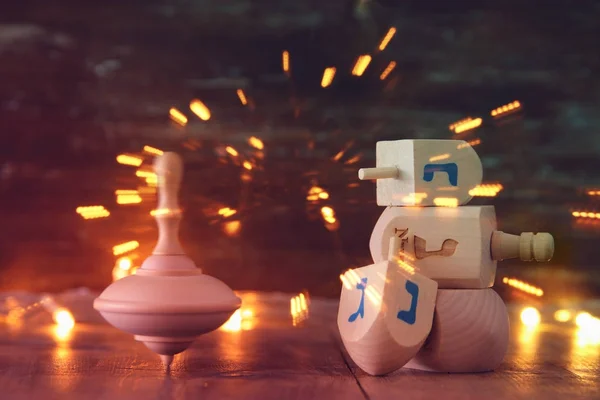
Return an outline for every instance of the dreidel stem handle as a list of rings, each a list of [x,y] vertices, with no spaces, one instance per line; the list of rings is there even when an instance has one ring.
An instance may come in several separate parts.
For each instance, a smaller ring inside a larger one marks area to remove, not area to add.
[[[371,180],[391,178],[397,178],[400,176],[400,172],[398,168],[394,167],[380,167],[376,168],[363,168],[358,171],[358,176],[360,180]]]
[[[496,231],[492,233],[491,244],[492,259],[499,261],[506,259],[519,258],[523,261],[533,261],[544,262],[548,261],[552,258],[554,251],[554,240],[551,234],[544,232],[535,234],[531,232],[525,232],[518,235],[507,234],[501,231]]]

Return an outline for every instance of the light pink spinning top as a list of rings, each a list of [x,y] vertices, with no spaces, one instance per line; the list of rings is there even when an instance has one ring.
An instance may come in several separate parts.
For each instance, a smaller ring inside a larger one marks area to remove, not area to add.
[[[215,278],[205,275],[184,252],[178,240],[178,230],[181,217],[177,196],[182,177],[183,165],[181,158],[175,153],[167,152],[157,158],[154,167],[158,178],[159,194],[159,203],[155,215],[159,229],[159,238],[152,255],[148,257],[134,275],[128,276],[113,283],[94,301],[94,306],[108,322],[119,329],[134,335],[136,340],[143,342],[148,348],[159,354],[168,369],[175,354],[182,352],[190,346],[196,336],[212,331],[224,323],[241,304],[241,301],[226,284]]]

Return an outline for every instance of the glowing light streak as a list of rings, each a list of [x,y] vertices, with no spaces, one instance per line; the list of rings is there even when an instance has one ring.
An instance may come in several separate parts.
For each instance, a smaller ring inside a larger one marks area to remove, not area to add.
[[[264,148],[264,144],[261,139],[253,136],[248,139],[248,143],[253,147],[259,150],[263,150]]]
[[[139,247],[139,242],[135,241],[128,241],[130,242],[125,242],[120,244],[113,247],[113,254],[116,255],[120,255],[134,250]]]
[[[387,46],[396,33],[396,28],[394,27],[390,27],[390,28],[386,34],[381,41],[378,47],[379,51],[383,51]]]
[[[145,145],[143,149],[143,151],[148,153],[151,154],[158,155],[162,155],[163,153],[163,151],[159,149],[146,145]]]
[[[242,105],[247,105],[248,103],[246,96],[243,90],[241,89],[237,89],[236,93]]]
[[[527,283],[523,281],[513,278],[504,277],[502,281],[503,283],[516,289],[535,296],[540,297],[544,295],[544,293],[542,289],[535,286]]]
[[[366,54],[368,55],[363,55],[359,56],[356,62],[352,71],[352,75],[357,76],[362,76],[372,59],[371,55]]]
[[[190,102],[190,110],[199,118],[204,121],[208,121],[210,119],[211,115],[210,111],[206,105],[201,101],[197,99],[195,99]]]
[[[519,101],[514,101],[510,103],[502,106],[495,109],[490,112],[491,116],[496,117],[498,117],[509,112],[513,112],[521,108],[521,105]]]
[[[116,161],[120,164],[125,165],[135,166],[138,167],[142,164],[143,160],[141,157],[138,157],[130,155],[125,154],[121,154],[116,157]]]
[[[330,86],[334,78],[336,72],[336,68],[334,67],[328,67],[324,70],[321,82],[321,87],[325,88]]]
[[[482,125],[482,120],[481,118],[477,118],[465,122],[460,124],[454,128],[454,132],[457,134],[465,132],[474,129]]]
[[[171,120],[176,123],[182,126],[186,125],[188,121],[187,117],[181,112],[175,108],[173,106],[169,111],[169,115]]]
[[[395,69],[396,66],[396,62],[392,61],[391,61],[380,75],[380,80],[385,80],[391,72]]]

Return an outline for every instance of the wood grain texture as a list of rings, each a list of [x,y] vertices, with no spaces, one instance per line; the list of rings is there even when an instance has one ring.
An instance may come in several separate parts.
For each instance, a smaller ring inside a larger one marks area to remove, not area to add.
[[[381,171],[381,175],[388,178],[377,179],[377,204],[381,206],[434,206],[436,198],[449,198],[456,199],[458,205],[466,204],[472,197],[468,192],[481,183],[483,172],[482,164],[476,152],[467,142],[460,140],[442,140],[410,139],[412,140],[380,141],[376,143],[376,166],[379,170],[363,170],[362,176],[367,179],[378,177],[377,171]],[[398,172],[396,177],[390,173],[392,167],[396,168]]]
[[[373,228],[369,246],[374,262],[379,262],[387,259],[389,237],[408,230],[404,237],[406,241],[403,246],[406,260],[419,273],[437,282],[440,288],[454,288],[477,289],[491,287],[495,278],[497,262],[491,258],[490,244],[492,234],[496,229],[495,210],[493,206],[464,206],[455,208],[439,207],[386,207]],[[424,257],[425,251],[449,249],[438,254]]]
[[[509,338],[509,324],[508,315],[504,303],[494,290],[490,289],[470,290],[457,290],[446,289],[438,291],[433,325],[430,335],[422,349],[405,367],[410,368],[441,372],[479,372],[493,370],[499,366],[503,359],[507,350]]]
[[[542,324],[532,330],[518,323],[521,305],[509,305],[509,314],[512,321],[509,348],[504,361],[494,372],[475,374],[439,374],[403,368],[383,377],[374,377],[360,370],[344,351],[335,322],[339,301],[313,298],[310,304],[310,315],[303,325],[294,327],[289,312],[289,295],[246,292],[241,294],[245,305],[254,311],[255,317],[248,329],[237,332],[217,331],[201,338],[185,353],[175,358],[170,376],[165,376],[161,362],[147,349],[130,336],[103,324],[77,324],[68,340],[59,341],[50,327],[31,328],[24,326],[19,329],[0,323],[0,399],[5,400],[67,400],[84,399],[97,400],[178,399],[199,398],[204,400],[221,399],[358,399],[387,400],[393,398],[428,399],[534,399],[547,400],[596,399],[600,397],[600,348],[581,341],[577,329],[571,325],[554,322],[551,314],[557,305],[549,304],[542,309]],[[588,310],[596,315],[600,314],[600,301],[573,305]]]

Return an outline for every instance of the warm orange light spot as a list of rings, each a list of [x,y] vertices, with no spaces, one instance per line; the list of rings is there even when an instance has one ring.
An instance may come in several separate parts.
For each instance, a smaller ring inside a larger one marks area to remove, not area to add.
[[[219,209],[218,214],[226,218],[231,216],[237,213],[237,211],[228,207],[224,207],[224,208]]]
[[[520,316],[521,322],[526,326],[530,328],[536,327],[541,321],[541,316],[538,310],[534,307],[527,307],[522,310]]]
[[[248,143],[253,147],[259,150],[263,150],[264,148],[264,144],[261,139],[253,136],[248,139]]]
[[[438,198],[434,198],[434,204],[437,206],[445,207],[449,207],[453,208],[454,207],[458,207],[458,199],[456,198],[452,198],[436,197]]]
[[[122,195],[118,195],[116,200],[118,204],[137,204],[142,202],[142,198],[137,194],[126,194]]]
[[[474,188],[468,191],[470,196],[477,197],[495,197],[503,188],[502,184],[497,183],[492,184],[484,184],[478,185]]]
[[[521,105],[519,101],[514,101],[510,103],[499,107],[495,109],[490,112],[491,116],[496,117],[498,117],[509,112],[515,111],[521,107]]]
[[[469,120],[462,123],[454,127],[454,132],[457,134],[471,130],[481,126],[482,122],[482,118],[478,118],[470,120]]]
[[[135,166],[138,167],[142,164],[143,160],[141,157],[134,156],[125,154],[121,154],[116,157],[116,159],[119,164]]]
[[[242,165],[243,165],[244,168],[248,170],[252,170],[253,166],[252,165],[249,161],[244,161]]]
[[[352,75],[358,76],[362,76],[372,59],[371,55],[365,54],[367,55],[363,55],[359,56],[356,62],[352,71]]]
[[[571,320],[572,316],[571,312],[569,310],[561,309],[562,310],[557,310],[554,314],[554,319],[559,322],[567,322]]]
[[[190,102],[190,108],[192,112],[202,120],[204,121],[208,121],[210,119],[211,115],[210,111],[206,105],[201,101],[197,99],[195,99]]]
[[[396,29],[395,27],[391,27],[381,41],[378,47],[379,51],[383,51],[387,46],[395,34],[396,33]]]
[[[246,96],[243,90],[241,89],[237,89],[236,93],[237,93],[239,99],[242,104],[243,105],[247,105],[248,103]]]
[[[128,241],[130,242],[125,242],[120,244],[113,247],[113,254],[116,255],[120,255],[131,251],[139,247],[139,242],[135,241]]]
[[[240,232],[241,226],[241,222],[238,220],[233,220],[231,221],[226,221],[223,226],[223,229],[226,234],[231,237],[235,236]]]
[[[321,213],[323,218],[326,222],[330,224],[334,224],[337,221],[335,215],[334,209],[328,206],[325,206],[321,208]]]
[[[321,199],[325,200],[329,198],[329,194],[326,192],[322,192],[318,194],[318,198]]]
[[[131,258],[127,257],[123,257],[118,259],[116,265],[117,263],[118,268],[127,271],[131,269],[133,264]]]
[[[254,313],[253,309],[242,308],[235,311],[232,315],[219,329],[219,330],[227,332],[237,332],[250,330],[254,328]]]
[[[60,308],[53,312],[52,317],[56,324],[66,329],[73,328],[75,324],[75,320],[73,316],[70,311],[64,308]]]
[[[336,72],[336,68],[334,67],[328,67],[324,70],[321,82],[321,86],[324,88],[330,86],[334,78]]]
[[[392,61],[386,66],[386,67],[380,76],[380,80],[385,80],[391,72],[395,69],[396,65],[396,62]]]
[[[507,284],[507,285],[524,292],[535,296],[540,297],[544,294],[543,290],[527,283],[514,278],[503,278],[503,283]]]
[[[361,160],[362,156],[362,153],[359,153],[347,160],[344,164],[349,165],[353,164]]]
[[[177,109],[172,107],[169,111],[169,115],[171,120],[178,124],[182,126],[184,126],[187,124],[188,120],[186,116],[178,110]]]
[[[444,160],[450,158],[450,154],[449,153],[445,153],[445,154],[438,155],[436,156],[430,157],[429,161],[432,162]]]
[[[159,149],[146,145],[145,145],[143,149],[145,152],[156,155],[162,155],[163,153],[163,151]]]
[[[282,65],[283,71],[287,74],[289,74],[290,70],[290,55],[288,51],[287,50],[282,52]]]
[[[85,219],[92,219],[108,217],[110,214],[110,212],[102,206],[81,206],[76,208],[76,212],[80,215]]]
[[[234,157],[237,157],[239,154],[237,150],[230,146],[227,146],[225,150],[226,150],[227,153]]]

